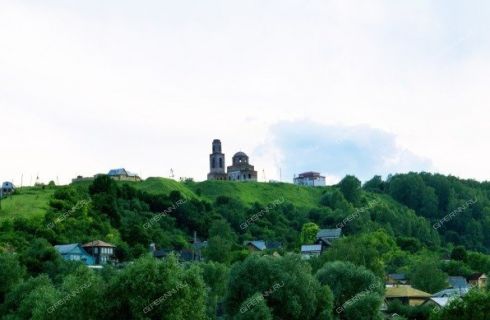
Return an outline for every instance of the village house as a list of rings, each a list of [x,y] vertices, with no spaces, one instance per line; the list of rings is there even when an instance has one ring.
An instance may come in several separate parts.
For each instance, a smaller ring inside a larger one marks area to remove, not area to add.
[[[263,240],[253,240],[251,241],[245,241],[244,244],[249,250],[249,251],[254,252],[258,251],[271,250],[279,249],[282,247],[281,243],[273,241],[269,241],[267,242]]]
[[[322,251],[322,247],[320,244],[316,244],[310,245],[312,244],[308,245],[302,245],[301,248],[301,255],[302,259],[307,260],[313,257],[319,257]]]
[[[81,261],[89,266],[95,265],[95,260],[81,245],[77,243],[72,243],[74,244],[56,245],[54,246],[55,248],[63,258],[64,260],[71,261]]]
[[[455,297],[431,297],[423,303],[422,304],[422,305],[431,307],[431,309],[439,309],[443,308],[448,305],[448,303]]]
[[[483,273],[477,273],[473,274],[469,277],[467,279],[471,287],[475,287],[481,289],[482,289],[486,288],[487,284],[487,276]]]
[[[461,291],[470,289],[469,288],[469,285],[466,278],[465,278],[461,276],[449,276],[448,278],[449,288],[459,290]]]
[[[103,265],[113,260],[114,256],[114,249],[117,248],[113,245],[99,240],[95,240],[85,244],[82,246],[86,251],[88,253],[94,258],[95,264],[99,265]]]
[[[293,181],[295,185],[310,186],[314,187],[319,186],[326,186],[326,181],[324,176],[321,176],[321,174],[317,172],[310,171],[308,172],[301,173],[296,177],[294,177]]]
[[[315,244],[320,244],[322,247],[322,253],[326,250],[331,246],[334,241],[340,238],[342,229],[338,228],[334,229],[322,229],[317,233],[316,240]]]
[[[15,191],[15,187],[13,183],[8,181],[4,182],[3,181],[0,191],[0,197],[3,197],[11,194]]]
[[[197,233],[195,231],[193,237],[190,241],[190,248],[184,248],[180,250],[168,249],[157,249],[155,243],[151,243],[149,247],[150,252],[154,257],[159,259],[163,259],[170,255],[170,254],[174,254],[180,261],[184,261],[188,262],[193,261],[204,261],[203,252],[206,247],[207,249],[208,241],[202,241],[197,237]]]
[[[422,304],[426,301],[431,298],[431,294],[422,291],[414,288],[409,285],[397,285],[399,286],[387,287],[385,293],[385,299],[387,304],[395,300],[399,300],[403,304],[413,306],[417,306]]]
[[[123,168],[118,168],[120,169],[113,169],[109,171],[108,176],[115,180],[126,181],[141,181],[141,179],[137,174],[130,172]]]

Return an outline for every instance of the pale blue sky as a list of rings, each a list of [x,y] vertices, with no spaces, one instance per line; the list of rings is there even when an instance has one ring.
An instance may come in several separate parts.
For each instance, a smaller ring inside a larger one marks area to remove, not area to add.
[[[178,176],[189,176],[201,181],[206,176],[211,140],[220,137],[229,163],[233,153],[240,149],[248,153],[260,174],[265,170],[267,179],[279,179],[279,168],[283,169],[283,180],[290,181],[293,174],[305,170],[320,170],[333,183],[346,173],[354,174],[364,179],[373,175],[414,170],[427,170],[482,180],[490,179],[489,125],[490,41],[490,3],[486,1],[348,1],[344,0],[296,1],[21,1],[3,0],[0,4],[0,125],[4,134],[0,156],[0,180],[28,181],[39,173],[41,180],[58,179],[65,183],[78,174],[89,175],[123,166],[145,176],[168,176],[171,167]]]

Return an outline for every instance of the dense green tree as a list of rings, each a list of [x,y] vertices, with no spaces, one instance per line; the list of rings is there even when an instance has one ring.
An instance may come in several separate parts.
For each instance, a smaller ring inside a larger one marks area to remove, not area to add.
[[[410,269],[409,275],[411,282],[412,286],[423,291],[430,293],[435,293],[447,287],[447,275],[439,267],[436,260],[432,259],[428,257],[422,257],[421,259],[417,259],[413,261]]]
[[[383,231],[377,231],[372,233],[356,236],[344,237],[334,242],[332,247],[319,259],[323,262],[328,261],[346,261],[351,262],[357,265],[364,266],[372,271],[380,277],[384,276],[385,263],[393,259],[399,250],[393,238]]]
[[[361,195],[361,181],[354,176],[348,175],[342,179],[339,184],[340,189],[346,200],[350,202],[355,205],[356,205],[360,203]]]
[[[467,257],[467,254],[465,248],[462,246],[458,246],[454,248],[453,249],[451,253],[451,259],[459,261],[466,261]]]
[[[187,269],[180,265],[175,257],[171,256],[162,261],[158,261],[148,256],[136,260],[133,264],[129,265],[111,281],[104,300],[107,305],[107,312],[104,319],[167,319],[171,320],[206,319],[205,304],[206,289],[199,270],[196,266]]]
[[[334,307],[338,315],[342,319],[377,319],[384,294],[384,284],[372,272],[363,267],[355,266],[353,263],[336,261],[337,262],[328,263],[317,272],[316,276],[322,285],[328,285],[332,290],[334,297]]]
[[[52,245],[42,238],[34,240],[31,245],[27,250],[21,253],[20,258],[21,262],[27,267],[28,272],[32,275],[37,275],[41,273],[46,273],[50,275],[50,276],[54,276],[61,266],[62,262],[62,258]]]
[[[330,319],[331,302],[327,301],[328,295],[325,290],[312,275],[309,265],[302,261],[299,256],[289,254],[284,257],[263,256],[253,255],[232,267],[228,284],[228,291],[225,302],[226,309],[229,316],[237,316],[243,303],[258,292],[262,294],[267,305],[275,318],[290,319]]]
[[[243,303],[240,307],[240,312],[232,319],[237,320],[272,320],[273,318],[271,311],[267,305],[265,300],[261,293],[257,292],[257,293],[253,295]]]
[[[4,301],[5,295],[18,283],[22,280],[25,274],[25,269],[20,264],[16,255],[8,253],[0,253],[0,304]]]
[[[80,266],[77,270],[64,278],[59,291],[60,296],[71,297],[60,308],[58,312],[67,318],[76,320],[95,319],[99,319],[103,317],[102,311],[105,305],[104,298],[106,287],[100,276],[93,271],[84,266]]]
[[[315,242],[317,233],[320,229],[319,226],[314,223],[310,222],[303,225],[300,236],[300,243],[303,244],[310,244]]]
[[[433,313],[430,319],[433,320],[488,320],[490,313],[490,293],[478,290],[472,290],[461,298],[452,300],[445,308]]]
[[[385,184],[383,181],[381,176],[377,175],[368,181],[364,183],[363,188],[365,190],[370,192],[374,192],[379,193],[383,192],[385,188]]]
[[[227,282],[229,275],[229,268],[224,264],[210,261],[208,262],[200,263],[199,266],[201,270],[203,279],[206,285],[207,289],[207,311],[208,317],[212,318],[216,315],[217,311],[218,303],[222,301],[226,293]]]

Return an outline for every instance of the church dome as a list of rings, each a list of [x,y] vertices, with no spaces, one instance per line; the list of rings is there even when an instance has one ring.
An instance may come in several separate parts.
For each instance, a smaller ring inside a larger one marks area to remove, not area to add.
[[[244,157],[248,158],[248,157],[244,152],[240,151],[236,153],[235,154],[233,157]]]
[[[236,153],[235,154],[232,159],[233,159],[233,165],[235,165],[248,164],[248,160],[249,160],[248,156],[243,152],[240,151]]]

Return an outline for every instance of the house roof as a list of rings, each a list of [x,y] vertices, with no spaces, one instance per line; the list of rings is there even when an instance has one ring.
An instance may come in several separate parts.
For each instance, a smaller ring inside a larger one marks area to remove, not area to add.
[[[120,175],[125,176],[136,177],[137,175],[137,174],[130,172],[123,168],[120,168],[116,169],[111,169],[108,174],[110,176],[118,176]]]
[[[414,288],[409,285],[401,285],[399,286],[391,287],[387,287],[385,293],[386,298],[402,298],[406,297],[411,298],[428,298],[432,296],[428,293]]]
[[[393,273],[388,275],[391,279],[395,280],[400,281],[406,280],[406,275],[403,273]]]
[[[255,247],[256,248],[261,251],[267,249],[265,242],[266,241],[260,240],[254,240],[252,241],[246,241],[245,245],[251,245]]]
[[[460,276],[450,276],[448,279],[448,281],[451,287],[454,288],[466,288],[468,287],[468,283],[466,279],[464,277]]]
[[[109,243],[107,243],[103,241],[99,240],[95,240],[90,242],[89,242],[83,245],[83,247],[111,247],[115,248],[115,246]]]
[[[473,274],[466,279],[471,280],[477,280],[483,277],[486,278],[486,275],[483,273],[475,273]]]
[[[6,181],[2,183],[2,188],[13,188],[15,187],[13,183],[8,181]]]
[[[317,239],[321,238],[324,239],[335,239],[340,237],[342,229],[338,228],[334,229],[322,229],[318,231],[317,235]]]
[[[73,244],[57,245],[54,246],[57,251],[61,254],[67,254],[71,252],[76,248],[80,246],[79,245],[78,243],[71,243]]]
[[[458,289],[454,288],[448,289],[443,290],[433,294],[432,297],[447,297],[460,296],[464,295],[469,292],[469,288],[467,286],[466,288],[462,288]]]
[[[266,241],[266,248],[269,249],[277,249],[282,248],[282,244],[280,242],[276,241]]]
[[[433,297],[431,298],[425,302],[423,303],[426,304],[432,302],[437,305],[441,307],[445,307],[448,303],[450,300],[450,298],[448,297]]]
[[[322,247],[321,245],[302,245],[301,248],[301,252],[303,253],[314,252],[321,251]]]

